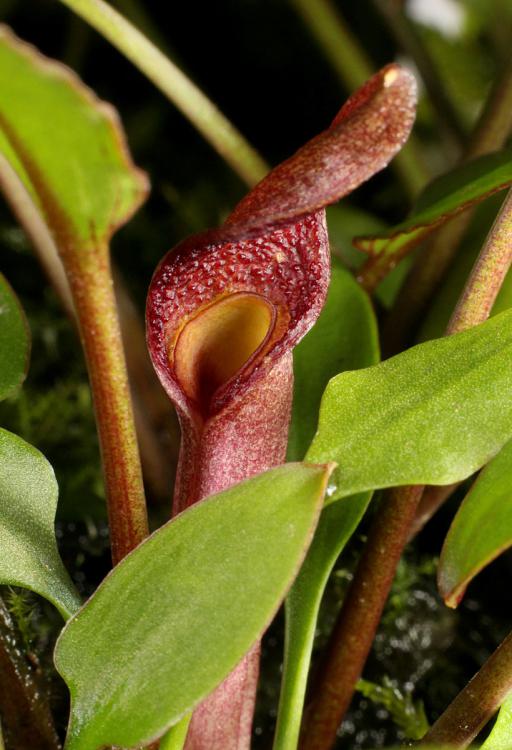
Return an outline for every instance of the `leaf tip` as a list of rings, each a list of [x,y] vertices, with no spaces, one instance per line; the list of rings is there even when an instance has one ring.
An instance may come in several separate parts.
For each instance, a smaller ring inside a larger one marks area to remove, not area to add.
[[[437,579],[437,585],[439,593],[445,605],[452,609],[456,609],[462,601],[466,591],[468,581],[460,581],[457,583],[453,576],[449,572],[443,564],[443,554],[441,554],[441,558],[438,570]]]

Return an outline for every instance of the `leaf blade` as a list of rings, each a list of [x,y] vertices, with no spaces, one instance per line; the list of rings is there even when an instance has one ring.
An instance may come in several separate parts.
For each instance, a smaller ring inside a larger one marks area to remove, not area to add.
[[[403,222],[383,233],[354,238],[354,246],[376,259],[399,259],[419,244],[433,231],[450,218],[497,192],[506,188],[512,183],[512,151],[508,149],[480,157],[433,181],[421,195],[411,216]]]
[[[499,711],[497,719],[489,735],[479,750],[511,750],[512,746],[512,697],[509,697],[501,707]]]
[[[286,631],[285,658],[276,733],[273,746],[275,750],[295,750],[299,736],[305,692],[319,611],[324,591],[330,574],[339,556],[360,522],[371,500],[371,493],[364,493],[329,505],[323,510],[314,539],[302,568],[286,600]]]
[[[445,603],[455,608],[461,600],[469,583],[484,567],[512,545],[512,508],[510,503],[511,497],[512,463],[512,443],[508,442],[494,459],[483,469],[465,497],[453,521],[443,544],[438,571],[438,586]]]
[[[61,635],[56,650],[56,666],[70,687],[73,699],[73,713],[66,748],[76,750],[114,744],[128,747],[154,740],[192,708],[227,675],[265,628],[297,571],[316,523],[329,470],[324,467],[289,464],[258,476],[193,506],[154,534],[116,567]],[[273,550],[272,561],[268,554],[269,545]],[[126,666],[125,653],[132,654]]]
[[[332,266],[331,280],[325,305],[314,327],[294,349],[294,395],[287,458],[291,461],[303,459],[316,431],[321,398],[330,378],[347,369],[358,369],[378,361],[378,336],[376,320],[369,299],[351,275],[338,261],[334,260]]]
[[[100,244],[108,242],[112,233],[131,216],[144,200],[147,190],[146,176],[132,163],[115,110],[95,96],[70,69],[45,57],[32,46],[21,41],[5,26],[0,26],[0,85],[4,94],[0,108],[0,151],[22,183],[36,208],[43,216],[55,239],[60,251],[64,248],[73,253],[94,249]]]
[[[493,457],[512,435],[512,394],[509,365],[512,354],[511,312],[507,311],[466,332],[418,345],[371,368],[342,374],[330,381],[322,400],[319,428],[308,454],[308,461],[335,461],[338,465],[331,480],[336,489],[329,497],[330,501],[367,490],[411,484],[450,484],[468,477]]]
[[[56,545],[53,525],[57,501],[57,485],[51,466],[38,451],[20,438],[0,428],[0,583],[14,585],[30,589],[46,598],[55,605],[66,620],[80,607],[80,599],[61,561]]]

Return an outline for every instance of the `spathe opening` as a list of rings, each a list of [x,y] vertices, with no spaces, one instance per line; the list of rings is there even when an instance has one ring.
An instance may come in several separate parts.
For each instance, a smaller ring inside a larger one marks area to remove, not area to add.
[[[176,340],[173,353],[173,364],[176,377],[187,396],[196,403],[204,417],[208,414],[213,395],[239,372],[242,368],[264,344],[269,342],[276,327],[276,308],[263,297],[252,293],[236,293],[221,298],[201,310],[185,323]]]

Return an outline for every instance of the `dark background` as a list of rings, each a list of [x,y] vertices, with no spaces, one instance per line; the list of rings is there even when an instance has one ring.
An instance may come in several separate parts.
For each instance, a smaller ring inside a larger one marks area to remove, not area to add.
[[[288,0],[218,0],[214,2],[120,1],[113,3],[135,22],[190,75],[271,164],[280,162],[329,123],[348,94],[305,23]],[[153,186],[150,199],[129,226],[117,233],[112,250],[142,315],[147,286],[157,262],[182,236],[220,223],[247,189],[170,102],[109,44],[55,0],[0,0],[0,18],[48,55],[68,63],[103,98],[113,103],[120,111],[136,163],[148,171]],[[110,566],[98,453],[86,376],[77,339],[6,208],[0,207],[1,268],[12,281],[29,315],[34,340],[31,372],[22,394],[0,408],[2,424],[36,445],[55,466],[61,490],[58,532],[64,557],[84,593],[91,591]],[[417,540],[404,561],[365,677],[380,684],[389,675],[402,693],[424,701],[428,717],[433,720],[505,634],[510,623],[510,568],[504,557],[481,575],[457,614],[443,608],[435,589],[435,559],[457,502],[453,499]],[[455,40],[425,26],[418,28],[468,132],[510,48],[510,2],[465,2],[467,17],[464,31]],[[337,2],[351,30],[377,68],[403,54],[371,1]],[[410,207],[411,198],[388,169],[345,202],[359,212],[357,228],[367,220],[391,222],[402,219]],[[403,737],[389,713],[370,700],[358,698],[340,739],[339,748],[370,748],[392,743]],[[277,699],[283,627],[279,619],[266,638],[260,708],[256,725],[255,747],[269,747]],[[458,154],[442,147],[432,107],[423,98],[416,130],[427,169],[434,175],[450,167]],[[326,599],[319,642],[325,637],[361,547],[364,527],[341,562]],[[50,660],[52,637],[58,625],[46,606],[33,602],[33,640],[44,664]],[[63,727],[66,717],[65,696],[58,682],[53,682],[54,703]],[[150,497],[155,524],[166,515],[162,497]],[[358,231],[347,213],[339,241]]]

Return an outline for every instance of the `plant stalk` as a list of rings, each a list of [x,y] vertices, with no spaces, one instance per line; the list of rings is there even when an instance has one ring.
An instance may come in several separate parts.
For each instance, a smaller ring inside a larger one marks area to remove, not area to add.
[[[467,685],[457,696],[420,742],[420,746],[443,746],[463,749],[468,746],[494,714],[512,691],[512,632],[506,638]]]
[[[264,177],[268,170],[267,165],[233,125],[190,79],[146,37],[116,10],[102,0],[60,0],[92,26],[109,41],[160,89],[170,100],[189,120],[246,184],[251,186]]]
[[[329,0],[289,0],[302,17],[338,76],[343,86],[350,91],[356,89],[375,72],[373,64],[347,26],[342,16]],[[391,166],[395,171],[408,195],[413,198],[417,195],[429,180],[429,175],[426,166],[421,158],[419,146],[414,137],[410,136],[406,144],[393,160]]]
[[[89,375],[95,408],[106,487],[113,561],[115,565],[147,536],[148,530],[145,499],[127,375],[111,274],[108,247],[99,247],[96,253],[82,255],[83,261],[76,263],[72,252],[67,263],[68,277],[75,304]]]
[[[307,710],[300,750],[327,750],[334,744],[338,727],[349,705],[373,642],[383,609],[387,599],[401,554],[410,537],[424,489],[423,485],[395,488],[387,492],[374,520],[364,551],[333,631],[320,671],[314,698]],[[508,196],[488,236],[453,314],[446,335],[451,335],[483,322],[488,318],[496,297],[512,262],[512,190]],[[496,680],[503,684],[502,661],[498,661]],[[509,657],[510,673],[506,679],[507,691],[512,685],[512,658]],[[459,738],[462,728],[453,724],[454,736]],[[487,721],[493,713],[486,712]]]
[[[136,432],[141,458],[144,480],[152,499],[160,503],[167,503],[174,480],[178,458],[180,437],[178,422],[175,412],[159,382],[151,364],[147,348],[143,322],[121,274],[113,263],[114,288],[133,404]]]
[[[482,250],[474,266],[448,326],[448,330],[452,333],[464,330],[477,324],[489,316],[499,291],[512,262],[512,189],[508,194],[493,225]]]

